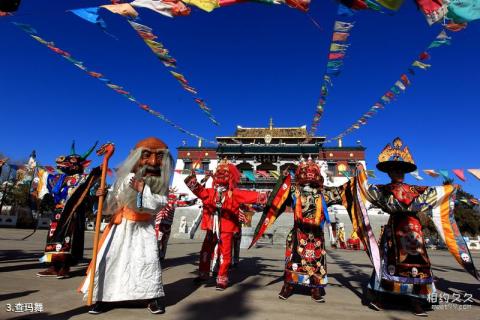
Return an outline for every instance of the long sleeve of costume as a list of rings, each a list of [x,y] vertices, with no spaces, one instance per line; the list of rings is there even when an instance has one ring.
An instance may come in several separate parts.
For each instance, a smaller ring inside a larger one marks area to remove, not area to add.
[[[248,191],[246,190],[237,190],[234,192],[234,196],[237,202],[244,204],[258,204],[262,205],[266,204],[267,200],[267,192]]]
[[[478,272],[474,266],[472,257],[466,244],[461,234],[454,216],[454,202],[456,191],[452,185],[443,185],[445,186],[431,187],[427,188],[410,206],[410,211],[425,212],[429,218],[433,221],[438,233],[457,262],[468,272],[477,279],[480,279]]]
[[[141,192],[142,202],[141,200],[142,205],[142,209],[151,212],[152,214],[156,213],[159,209],[167,204],[167,197],[164,195],[157,194],[153,193],[148,185],[145,185],[145,186],[142,193]]]
[[[373,264],[377,275],[380,275],[380,255],[379,248],[371,227],[366,206],[367,201],[379,205],[381,198],[381,194],[376,186],[367,184],[367,176],[362,166],[357,166],[357,175],[339,187],[328,187],[324,188],[324,194],[327,205],[340,204],[346,208],[354,230],[356,231],[362,241]]]
[[[167,205],[160,209],[156,215],[155,223],[157,234],[158,232],[160,223],[161,224],[168,225],[172,225],[176,206],[177,201],[177,197],[172,193],[171,192],[168,196],[168,200]]]
[[[208,197],[208,193],[206,189],[197,181],[196,176],[189,176],[185,179],[185,183],[187,186],[195,196],[197,196],[200,200],[205,201]]]

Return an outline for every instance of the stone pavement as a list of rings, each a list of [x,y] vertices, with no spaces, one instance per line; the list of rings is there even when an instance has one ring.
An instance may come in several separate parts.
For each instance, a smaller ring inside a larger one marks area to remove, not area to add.
[[[362,289],[368,280],[373,269],[365,253],[340,250],[328,250],[328,267],[330,284],[327,288],[326,304],[313,303],[307,292],[301,290],[286,301],[279,300],[277,296],[282,284],[283,247],[265,247],[242,251],[242,260],[238,270],[234,270],[231,277],[231,286],[223,292],[215,291],[214,280],[204,286],[196,287],[192,282],[197,267],[198,253],[201,245],[200,241],[173,239],[169,246],[163,276],[166,294],[167,312],[163,315],[151,315],[142,303],[123,304],[114,309],[100,315],[89,315],[80,295],[75,290],[81,282],[87,263],[83,263],[74,269],[71,278],[63,280],[38,278],[34,275],[44,267],[38,262],[46,236],[46,230],[39,230],[27,240],[21,241],[31,230],[9,229],[0,229],[0,319],[28,319],[32,320],[63,319],[177,319],[185,320],[208,319],[216,320],[231,319],[318,319],[367,320],[386,319],[394,320],[409,319],[419,319],[401,308],[409,308],[406,304],[394,310],[376,312],[362,305]],[[429,251],[437,278],[436,287],[451,295],[457,292],[464,292],[473,295],[474,301],[466,306],[467,310],[437,310],[429,313],[429,319],[480,320],[480,284],[460,268],[447,251]],[[15,313],[6,311],[7,304],[43,303],[42,313]],[[91,256],[92,233],[88,232],[86,238],[86,255]],[[480,253],[474,253],[476,265],[480,266]],[[446,307],[459,308],[457,304]]]

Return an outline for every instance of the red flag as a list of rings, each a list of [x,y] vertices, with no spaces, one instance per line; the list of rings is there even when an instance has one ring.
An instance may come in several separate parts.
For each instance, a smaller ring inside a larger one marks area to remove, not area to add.
[[[406,74],[402,74],[401,77],[401,81],[405,86],[409,86],[410,84],[410,82]]]
[[[452,172],[461,180],[465,182],[465,178],[464,171],[463,169],[453,169]]]
[[[419,59],[423,61],[426,60],[427,60],[431,57],[430,56],[427,52],[423,52],[419,55]]]
[[[342,59],[346,56],[345,55],[344,53],[329,53],[328,59],[331,60],[335,60]]]

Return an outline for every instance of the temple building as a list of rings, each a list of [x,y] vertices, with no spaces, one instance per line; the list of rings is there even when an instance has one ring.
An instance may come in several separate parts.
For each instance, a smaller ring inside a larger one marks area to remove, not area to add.
[[[305,125],[300,127],[275,127],[271,118],[269,126],[261,128],[252,128],[237,126],[235,133],[231,136],[221,136],[216,138],[218,147],[205,147],[200,144],[194,147],[181,146],[177,148],[178,152],[173,184],[180,193],[190,193],[183,182],[191,169],[195,169],[199,178],[203,178],[204,174],[215,170],[219,159],[226,158],[236,166],[242,174],[240,188],[253,189],[272,189],[279,175],[285,170],[294,170],[301,159],[310,157],[319,163],[327,186],[339,185],[347,181],[347,177],[353,174],[357,162],[361,162],[365,167],[365,148],[360,145],[349,147],[342,146],[340,141],[337,147],[324,147],[325,137],[318,136],[309,137]]]

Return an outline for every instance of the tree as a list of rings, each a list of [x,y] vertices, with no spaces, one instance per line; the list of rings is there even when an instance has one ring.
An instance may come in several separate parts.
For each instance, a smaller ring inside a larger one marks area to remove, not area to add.
[[[464,235],[475,236],[480,235],[480,218],[479,220],[480,213],[474,206],[459,200],[466,199],[470,199],[475,197],[462,189],[458,185],[458,190],[456,196],[457,202],[456,200],[454,211],[454,215],[461,233]],[[454,179],[450,178],[451,179],[445,179],[443,183],[445,185],[449,184],[453,184]]]

